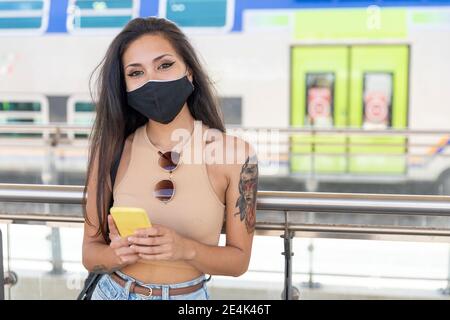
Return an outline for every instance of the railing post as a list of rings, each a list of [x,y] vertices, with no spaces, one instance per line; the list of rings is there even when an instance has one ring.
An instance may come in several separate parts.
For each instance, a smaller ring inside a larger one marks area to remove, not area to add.
[[[447,273],[448,271],[447,278],[447,286],[444,288],[438,290],[444,295],[450,295],[450,247],[449,245],[448,256],[448,260]]]
[[[314,245],[312,239],[311,239],[307,249],[308,249],[309,257],[309,273],[308,284],[309,288],[313,288],[313,257]]]
[[[62,252],[61,247],[60,230],[57,228],[53,227],[52,226],[50,235],[48,237],[49,241],[50,241],[52,257],[52,268],[51,273],[54,274],[61,274],[65,272],[63,268]]]
[[[0,228],[0,300],[4,300],[5,299],[4,294],[5,296],[4,289],[4,277],[3,258],[3,241],[2,232]]]
[[[304,285],[311,289],[320,287],[320,284],[316,282],[313,281],[314,272],[313,269],[314,261],[313,257],[314,249],[314,244],[312,239],[311,239],[307,249],[308,249],[309,259],[309,263],[308,282],[304,284],[302,285]]]
[[[447,285],[445,289],[444,289],[442,293],[445,295],[450,295],[450,245],[449,248],[448,252],[448,256],[447,277]]]
[[[291,258],[294,254],[292,251],[292,239],[294,236],[294,231],[289,230],[288,219],[288,212],[285,211],[285,230],[283,235],[281,236],[284,240],[284,252],[281,254],[284,255],[285,259],[284,284],[284,288],[282,296],[284,300],[291,300],[293,299],[298,300],[299,298],[298,289],[295,288],[296,294],[294,298],[293,293],[294,289],[292,285],[292,258]]]
[[[56,128],[55,134],[51,137],[49,141],[49,145],[47,151],[47,162],[46,171],[43,179],[45,184],[52,184],[56,185],[58,182],[56,164],[56,148],[59,144],[61,137],[60,138],[61,133],[59,128]],[[50,273],[55,274],[60,274],[64,273],[61,246],[60,229],[56,227],[52,227],[51,232],[47,238],[50,242],[51,248],[52,265],[52,269]],[[46,209],[50,212],[49,204],[46,204]]]

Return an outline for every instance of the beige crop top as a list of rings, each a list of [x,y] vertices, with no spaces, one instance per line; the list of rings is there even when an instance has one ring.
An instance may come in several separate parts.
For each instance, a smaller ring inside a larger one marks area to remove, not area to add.
[[[171,179],[175,187],[175,194],[169,202],[163,203],[153,196],[154,187],[161,180],[168,179],[170,174],[158,165],[159,156],[158,151],[164,152],[169,150],[160,150],[149,140],[146,130],[147,123],[136,130],[132,142],[129,164],[124,175],[120,180],[115,182],[113,190],[114,200],[114,206],[140,207],[145,209],[152,223],[159,224],[171,228],[181,235],[209,245],[218,245],[220,233],[223,225],[225,210],[225,206],[215,192],[209,179],[205,161],[195,162],[190,161],[182,162],[186,153],[191,157],[193,150],[202,144],[203,155],[205,148],[205,142],[202,135],[208,127],[197,119],[194,131],[202,129],[201,135],[192,133],[187,140],[181,143],[177,151],[181,151],[180,165],[172,172]],[[165,261],[176,266],[189,266],[185,261]],[[164,261],[153,261],[160,264]],[[191,152],[187,152],[189,146]]]

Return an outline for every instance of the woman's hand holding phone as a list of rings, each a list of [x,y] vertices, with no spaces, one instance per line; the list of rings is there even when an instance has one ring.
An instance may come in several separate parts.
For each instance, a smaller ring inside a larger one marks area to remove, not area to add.
[[[159,225],[154,224],[152,227],[138,229],[133,236],[128,237],[131,244],[131,247],[141,259],[146,260],[190,260],[194,258],[195,254],[195,250],[192,245],[192,241],[180,235],[172,229]]]
[[[121,237],[113,219],[111,215],[108,215],[108,223],[110,232],[109,237],[111,241],[109,245],[113,251],[117,258],[117,262],[120,266],[124,266],[132,264],[136,262],[141,259],[134,249],[130,248],[130,244],[127,237]]]

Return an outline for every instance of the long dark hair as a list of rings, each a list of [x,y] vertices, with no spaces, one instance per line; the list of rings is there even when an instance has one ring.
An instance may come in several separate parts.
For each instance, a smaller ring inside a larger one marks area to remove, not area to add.
[[[200,120],[209,127],[225,132],[222,114],[219,112],[217,98],[213,85],[202,67],[194,49],[184,34],[174,23],[162,18],[149,17],[147,18],[136,18],[130,21],[111,43],[104,58],[91,74],[90,83],[95,72],[99,71],[96,81],[98,97],[94,98],[96,109],[96,116],[89,139],[90,144],[88,156],[88,165],[83,195],[86,200],[87,188],[93,169],[94,160],[98,154],[98,174],[96,194],[97,207],[96,208],[99,224],[96,236],[101,234],[107,243],[109,243],[107,217],[111,198],[108,197],[108,179],[113,161],[118,155],[127,137],[139,127],[145,124],[149,119],[127,106],[125,83],[123,72],[122,56],[129,44],[141,36],[147,34],[155,34],[163,36],[168,41],[190,70],[193,76],[194,91],[187,100],[188,107],[194,119]],[[88,224],[93,226],[87,215],[85,202],[83,209],[85,219]]]

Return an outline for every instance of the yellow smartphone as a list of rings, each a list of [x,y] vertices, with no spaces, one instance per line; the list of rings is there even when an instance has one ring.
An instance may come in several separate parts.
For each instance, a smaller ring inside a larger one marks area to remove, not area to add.
[[[144,209],[140,208],[132,207],[111,207],[110,212],[117,227],[121,237],[126,237],[134,234],[135,230],[141,228],[146,228],[151,227],[151,223],[147,213]]]

